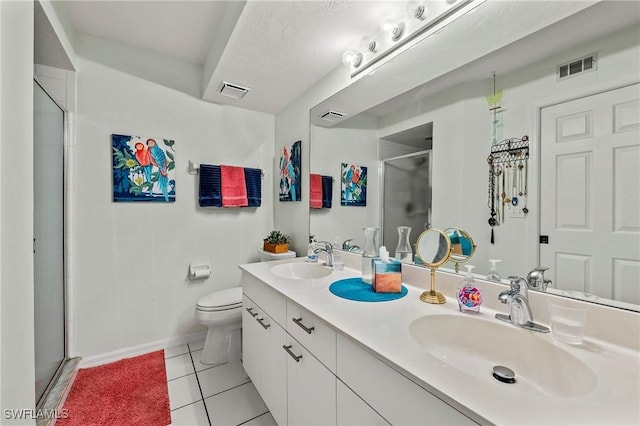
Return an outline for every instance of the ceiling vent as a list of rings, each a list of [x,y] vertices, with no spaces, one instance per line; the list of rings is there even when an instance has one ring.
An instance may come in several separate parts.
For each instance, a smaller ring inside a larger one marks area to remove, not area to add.
[[[333,122],[334,121],[338,121],[346,117],[346,114],[339,112],[331,110],[329,110],[319,115],[319,119],[320,118],[324,120]]]
[[[219,87],[218,92],[222,95],[230,97],[236,99],[242,99],[247,93],[251,89],[244,87],[224,81],[223,81]]]
[[[556,74],[558,79],[563,79],[577,75],[585,72],[594,71],[597,67],[597,55],[594,53],[579,59],[576,59],[569,62],[557,66],[557,70]]]

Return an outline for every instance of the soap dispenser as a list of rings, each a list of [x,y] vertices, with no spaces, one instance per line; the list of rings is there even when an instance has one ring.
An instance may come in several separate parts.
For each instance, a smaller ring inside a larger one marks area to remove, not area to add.
[[[312,234],[309,238],[309,243],[308,248],[307,257],[306,261],[314,263],[318,261],[318,255],[315,249],[314,242],[315,244],[315,239],[313,235]]]
[[[467,272],[464,278],[457,287],[456,294],[460,311],[470,313],[479,313],[482,300],[481,292],[475,285],[475,280],[472,274],[473,265],[465,265]]]
[[[496,264],[502,261],[501,259],[490,259],[489,262],[491,263],[491,267],[487,275],[487,280],[498,282],[501,282],[501,277],[498,272]]]

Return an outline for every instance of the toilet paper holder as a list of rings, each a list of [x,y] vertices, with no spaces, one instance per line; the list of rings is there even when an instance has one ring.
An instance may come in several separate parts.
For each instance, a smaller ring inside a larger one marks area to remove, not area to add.
[[[211,266],[207,263],[202,264],[189,264],[189,270],[188,274],[189,280],[199,280],[208,279],[211,274]]]

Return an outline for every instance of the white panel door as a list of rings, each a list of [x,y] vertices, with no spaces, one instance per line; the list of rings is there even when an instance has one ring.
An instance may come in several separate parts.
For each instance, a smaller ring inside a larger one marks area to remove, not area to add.
[[[540,244],[540,265],[551,268],[546,273],[558,289],[583,292],[606,298],[640,305],[640,84],[625,87],[541,109],[541,235],[549,235],[549,244]]]

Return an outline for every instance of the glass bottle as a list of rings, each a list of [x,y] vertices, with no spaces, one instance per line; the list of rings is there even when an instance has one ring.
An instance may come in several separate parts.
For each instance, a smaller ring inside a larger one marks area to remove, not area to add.
[[[412,263],[413,251],[412,251],[409,239],[412,228],[408,226],[397,226],[398,234],[398,242],[397,246],[395,250],[395,258],[401,262],[406,263]]]
[[[372,284],[372,259],[378,256],[378,234],[379,228],[370,227],[363,228],[365,239],[364,251],[362,255],[362,279],[365,283]]]

